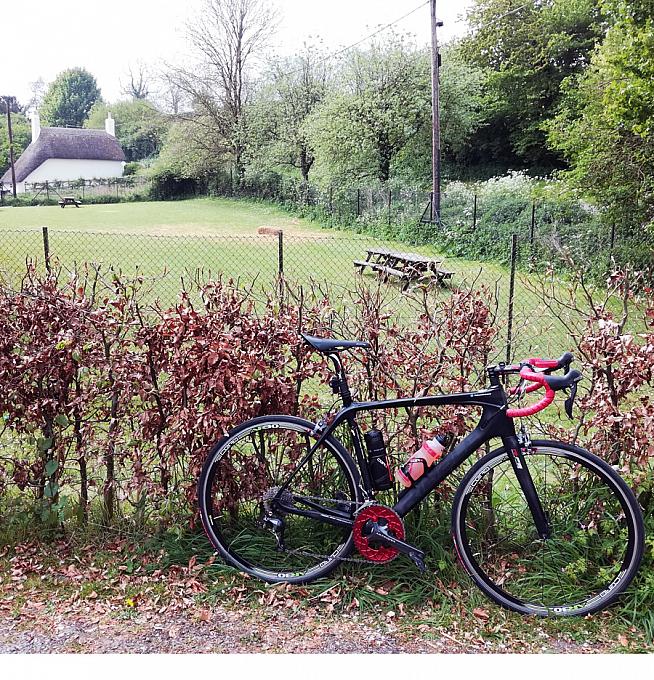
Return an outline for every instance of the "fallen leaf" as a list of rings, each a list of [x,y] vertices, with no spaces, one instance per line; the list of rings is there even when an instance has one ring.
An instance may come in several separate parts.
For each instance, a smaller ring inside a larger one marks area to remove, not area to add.
[[[476,617],[485,621],[489,619],[490,615],[488,611],[484,609],[480,608],[477,608],[473,609],[473,615]]]
[[[198,613],[198,619],[201,621],[205,622],[209,622],[211,618],[211,614],[210,610],[206,609],[201,609]]]

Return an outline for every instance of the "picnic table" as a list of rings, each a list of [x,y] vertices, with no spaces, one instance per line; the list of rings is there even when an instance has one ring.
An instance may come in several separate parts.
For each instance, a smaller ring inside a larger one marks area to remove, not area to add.
[[[81,201],[77,199],[73,196],[63,196],[58,202],[62,209],[67,205],[73,205],[78,208],[80,207]]]
[[[439,284],[443,285],[446,279],[452,279],[453,272],[445,270],[440,267],[443,261],[414,253],[396,251],[384,248],[368,248],[366,260],[354,260],[354,268],[360,268],[360,273],[367,267],[375,271],[387,282],[392,276],[403,282],[404,291],[412,281],[431,278],[436,280]]]

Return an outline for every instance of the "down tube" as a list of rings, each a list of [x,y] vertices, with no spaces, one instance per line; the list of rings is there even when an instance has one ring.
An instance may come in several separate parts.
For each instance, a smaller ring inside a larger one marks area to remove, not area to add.
[[[404,516],[423,500],[436,486],[460,465],[475,451],[488,440],[488,428],[482,428],[478,426],[435,466],[423,475],[413,486],[402,493],[393,508],[400,516]]]

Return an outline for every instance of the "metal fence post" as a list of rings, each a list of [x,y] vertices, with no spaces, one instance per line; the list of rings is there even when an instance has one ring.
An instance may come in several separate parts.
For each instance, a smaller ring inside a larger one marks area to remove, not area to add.
[[[611,223],[610,238],[608,261],[607,265],[608,267],[608,273],[610,273],[612,266],[613,255],[615,243],[616,229],[616,224],[614,219]]]
[[[360,215],[360,188],[357,188],[357,192],[356,201],[357,201],[356,216],[359,217]]]
[[[43,226],[42,229],[45,264],[47,271],[50,272],[50,256],[48,226]]]
[[[478,198],[476,193],[474,194],[473,213],[473,217],[472,232],[476,231],[477,221],[477,204]]]
[[[512,343],[513,339],[512,336],[513,314],[514,302],[515,280],[517,257],[517,235],[513,233],[511,241],[510,278],[509,287],[508,313],[507,326],[506,363],[511,362]]]
[[[283,230],[279,230],[278,235],[278,273],[281,278],[284,273],[284,263],[283,240]]]
[[[613,252],[615,243],[616,227],[615,221],[612,221],[611,225],[610,240],[610,253],[612,256]]]
[[[392,199],[392,189],[388,189],[388,224],[390,227],[391,221]]]

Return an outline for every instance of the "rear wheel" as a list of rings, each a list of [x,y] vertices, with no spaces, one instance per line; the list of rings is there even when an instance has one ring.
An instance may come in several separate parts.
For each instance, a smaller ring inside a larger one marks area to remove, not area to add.
[[[641,511],[632,492],[616,472],[601,459],[580,448],[558,442],[533,441],[531,450],[525,453],[525,459],[552,530],[550,538],[540,539],[505,448],[487,454],[471,468],[462,481],[453,503],[453,535],[462,563],[478,586],[499,605],[522,613],[549,616],[585,615],[610,605],[628,585],[637,571],[643,552],[644,529]]]
[[[353,549],[351,526],[338,526],[287,511],[289,507],[303,511],[327,510],[352,521],[360,500],[357,470],[349,454],[340,443],[331,437],[326,439],[307,462],[298,469],[298,464],[316,441],[313,422],[289,416],[272,416],[253,419],[239,426],[218,442],[208,457],[198,484],[198,496],[203,524],[209,539],[225,560],[239,569],[268,582],[304,583],[326,575]],[[279,500],[279,488],[295,469],[292,481]]]

